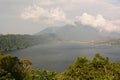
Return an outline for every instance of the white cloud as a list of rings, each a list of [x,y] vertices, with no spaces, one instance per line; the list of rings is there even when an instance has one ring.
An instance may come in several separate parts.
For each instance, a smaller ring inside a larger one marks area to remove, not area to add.
[[[103,1],[105,0],[36,0],[37,3],[43,5],[48,5],[59,4],[57,3],[61,4],[65,4],[69,2],[70,4],[73,3],[71,4],[78,3],[91,3]]]
[[[84,12],[86,12],[94,15],[101,14],[110,19],[118,19],[120,18],[119,13],[120,15],[120,5],[116,5],[115,3],[117,3],[117,0],[112,1],[114,0],[33,0],[33,4],[34,4],[40,7],[48,9],[53,8],[59,8],[64,11],[65,11],[66,14],[68,14],[70,15],[66,17],[71,17],[76,16],[83,13]],[[33,7],[32,4],[31,7]]]
[[[53,0],[33,0],[37,3],[35,4],[46,5],[52,5],[54,3]]]
[[[31,20],[35,22],[38,22],[46,24],[58,24],[56,23],[60,24],[58,23],[67,24],[74,24],[72,21],[66,18],[66,14],[61,10],[58,8],[46,9],[36,5],[32,6],[30,6],[26,8],[25,9],[21,14],[21,18],[25,20]]]
[[[36,4],[40,5],[38,6],[53,7],[58,7],[67,12],[69,12],[68,14],[70,14],[70,12],[73,17],[74,16],[77,14],[83,14],[81,13],[86,12],[92,14],[101,14],[109,18],[115,18],[113,19],[118,18],[120,18],[119,13],[120,15],[120,5],[116,5],[115,3],[117,3],[117,0],[112,1],[114,0],[36,0],[37,2]]]
[[[77,17],[78,19],[82,24],[94,26],[92,27],[99,29],[101,31],[116,32],[120,32],[119,26],[120,24],[120,5],[118,5],[114,4],[117,3],[117,0],[84,0],[34,0],[33,3],[34,4],[30,6],[25,8],[22,12],[21,14],[21,18],[24,20],[28,20],[33,21],[39,23],[41,24],[39,25],[43,25],[45,24],[51,26],[58,24],[59,25],[68,24],[72,24],[74,25],[75,18],[77,15],[78,17]],[[83,13],[85,14],[81,15],[83,16],[78,16],[78,15],[82,14]],[[88,15],[91,14],[93,15]],[[93,16],[96,15],[98,16]],[[90,14],[87,14],[88,13]],[[99,14],[101,15],[98,15]]]
[[[77,18],[79,22],[80,21],[81,24],[90,26],[100,30],[101,31],[114,32],[120,32],[120,26],[118,26],[112,23],[112,21],[106,20],[102,15],[98,15],[96,16],[90,15],[86,13],[85,14],[84,12],[82,16],[78,16]]]

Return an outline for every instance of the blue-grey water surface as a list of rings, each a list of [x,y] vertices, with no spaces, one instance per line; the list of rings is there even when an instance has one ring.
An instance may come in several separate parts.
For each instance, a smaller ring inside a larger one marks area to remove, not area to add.
[[[20,58],[24,58],[31,59],[34,67],[39,69],[43,69],[52,70],[59,72],[66,70],[68,67],[70,65],[76,60],[78,56],[85,56],[89,58],[89,59],[93,58],[94,54],[99,53],[104,56],[106,56],[110,58],[110,61],[119,62],[120,62],[120,46],[113,46],[97,45],[87,45],[71,43],[56,43],[52,44],[39,45],[31,47],[30,47],[26,49],[15,51],[10,53],[13,54]]]

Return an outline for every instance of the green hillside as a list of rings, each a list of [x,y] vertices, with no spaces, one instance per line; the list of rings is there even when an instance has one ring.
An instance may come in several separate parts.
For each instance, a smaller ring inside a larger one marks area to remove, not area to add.
[[[3,52],[12,51],[26,48],[32,46],[45,43],[48,43],[54,40],[52,40],[53,38],[46,35],[14,35],[10,34],[12,35],[0,35],[0,51]]]

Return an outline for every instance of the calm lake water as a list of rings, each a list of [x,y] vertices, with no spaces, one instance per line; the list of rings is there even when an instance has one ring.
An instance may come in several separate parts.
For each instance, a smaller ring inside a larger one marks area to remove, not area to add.
[[[56,44],[51,44],[39,45],[27,48],[28,49],[25,49],[17,51],[11,52],[11,54],[13,54],[20,58],[26,58],[32,60],[33,66],[34,67],[39,69],[43,69],[52,70],[59,72],[66,70],[70,64],[71,65],[76,60],[78,56],[85,56],[89,58],[90,59],[92,59],[94,55],[94,54],[99,53],[104,56],[106,56],[110,58],[110,61],[119,62],[120,62],[120,46],[114,46],[92,45],[88,45],[68,43],[54,43]]]

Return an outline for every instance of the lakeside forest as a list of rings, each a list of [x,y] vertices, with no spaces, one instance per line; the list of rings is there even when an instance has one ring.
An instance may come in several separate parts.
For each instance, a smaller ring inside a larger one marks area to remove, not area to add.
[[[18,35],[20,34],[16,35],[10,34],[8,35],[0,35],[0,51],[3,52],[15,51],[16,50],[22,49],[36,45],[45,43],[52,42],[52,39],[54,38],[47,36],[49,35]]]
[[[109,58],[108,57],[104,57],[99,54],[97,54],[90,60],[85,57],[78,57],[76,61],[72,64],[67,67],[69,68],[63,71],[64,72],[57,73],[56,71],[42,70],[36,69],[32,67],[32,61],[27,59],[20,59],[17,57],[13,55],[9,54],[2,54],[5,52],[13,51],[26,48],[29,47],[40,44],[48,43],[56,40],[52,37],[48,37],[48,35],[0,35],[0,72],[0,80],[119,80],[120,78],[120,63],[116,62],[109,62]],[[107,44],[118,45],[120,44],[119,39],[117,40],[111,40],[107,41],[95,42],[95,44]]]
[[[55,35],[51,34],[36,35],[18,35],[20,34],[16,35],[18,34],[14,35],[13,34],[3,35],[1,33],[0,38],[0,51],[2,52],[6,52],[13,51],[26,48],[36,45],[41,44],[46,44],[51,43],[57,41],[63,41],[64,43],[64,40],[62,40],[56,37]],[[87,43],[98,45],[120,45],[120,39],[111,39],[113,40],[99,41],[95,41],[93,42],[94,41],[90,41]],[[69,42],[70,42],[72,41],[66,40]],[[80,41],[76,41],[74,42],[78,42]]]

